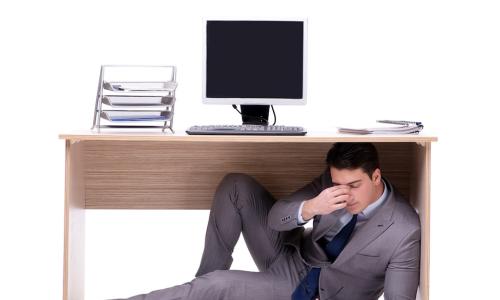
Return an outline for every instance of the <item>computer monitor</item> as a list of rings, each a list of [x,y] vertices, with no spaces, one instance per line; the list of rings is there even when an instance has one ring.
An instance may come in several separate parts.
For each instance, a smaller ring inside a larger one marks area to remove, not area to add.
[[[267,124],[269,105],[302,105],[306,103],[306,51],[307,25],[305,20],[205,20],[206,35],[204,57],[203,103],[210,104],[240,104],[242,109],[243,123],[258,124]]]

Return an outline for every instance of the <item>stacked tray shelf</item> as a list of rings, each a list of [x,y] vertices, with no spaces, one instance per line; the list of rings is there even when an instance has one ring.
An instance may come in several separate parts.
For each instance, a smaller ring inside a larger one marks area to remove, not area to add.
[[[167,128],[173,133],[173,123],[175,99],[175,92],[177,85],[176,80],[176,68],[173,66],[102,66],[96,100],[94,117],[92,129],[96,129],[99,133],[102,128],[155,128],[160,129],[164,132]],[[164,68],[169,71],[170,76],[163,81],[109,81],[105,79],[109,68],[127,68],[128,72],[133,72],[134,68],[141,68],[142,71],[149,68]]]

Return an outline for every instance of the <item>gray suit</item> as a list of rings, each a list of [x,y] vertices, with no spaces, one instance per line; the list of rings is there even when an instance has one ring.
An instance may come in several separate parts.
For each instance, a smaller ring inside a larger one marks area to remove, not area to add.
[[[384,299],[415,299],[419,278],[420,252],[420,224],[418,216],[414,210],[389,183],[389,192],[388,199],[368,221],[360,228],[355,231],[351,239],[334,263],[330,264],[317,241],[329,231],[338,231],[340,210],[327,215],[314,217],[313,229],[298,233],[287,242],[294,247],[307,264],[325,267],[321,270],[320,285],[320,299],[376,299],[384,292]],[[320,177],[285,199],[276,203],[269,214],[269,227],[279,231],[288,231],[297,228],[297,212],[302,201],[316,196],[324,189],[332,186],[330,173],[326,170]]]
[[[312,182],[283,200],[276,201],[266,189],[251,177],[243,174],[230,174],[225,177],[217,189],[211,209],[202,259],[195,279],[185,284],[129,298],[135,300],[210,300],[214,299],[235,300],[289,300],[293,291],[312,266],[321,266],[320,287],[320,300],[330,299],[367,300],[376,299],[384,292],[385,299],[414,299],[419,281],[420,233],[418,216],[410,205],[392,187],[388,198],[370,219],[353,233],[351,240],[334,263],[330,264],[317,241],[327,233],[340,230],[340,210],[329,215],[315,217],[312,230],[306,230],[297,224],[298,209],[303,200],[313,198],[326,188],[332,186],[328,170]],[[232,262],[232,252],[241,232],[260,272],[229,270]]]

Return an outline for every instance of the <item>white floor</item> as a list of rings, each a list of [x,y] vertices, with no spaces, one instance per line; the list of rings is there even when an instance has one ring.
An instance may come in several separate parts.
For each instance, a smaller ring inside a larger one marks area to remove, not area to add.
[[[193,278],[198,266],[204,245],[205,227],[208,220],[208,210],[179,211],[172,210],[88,210],[86,216],[86,247],[85,300],[105,299],[130,296],[187,282]],[[231,269],[258,271],[246,247],[244,240],[241,236],[233,255],[234,261]]]

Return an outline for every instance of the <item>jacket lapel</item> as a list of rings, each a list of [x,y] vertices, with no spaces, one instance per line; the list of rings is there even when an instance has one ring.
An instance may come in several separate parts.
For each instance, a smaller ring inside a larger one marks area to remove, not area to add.
[[[313,229],[312,234],[312,238],[315,242],[324,236],[328,232],[332,231],[333,232],[340,232],[342,225],[339,221],[342,214],[345,213],[345,210],[339,210],[326,215],[320,217],[319,221]]]
[[[394,191],[391,191],[386,202],[374,216],[373,216],[358,230],[356,230],[352,238],[340,254],[334,263],[337,266],[348,260],[353,256],[386,231],[394,222],[392,219],[392,215],[395,207]]]

